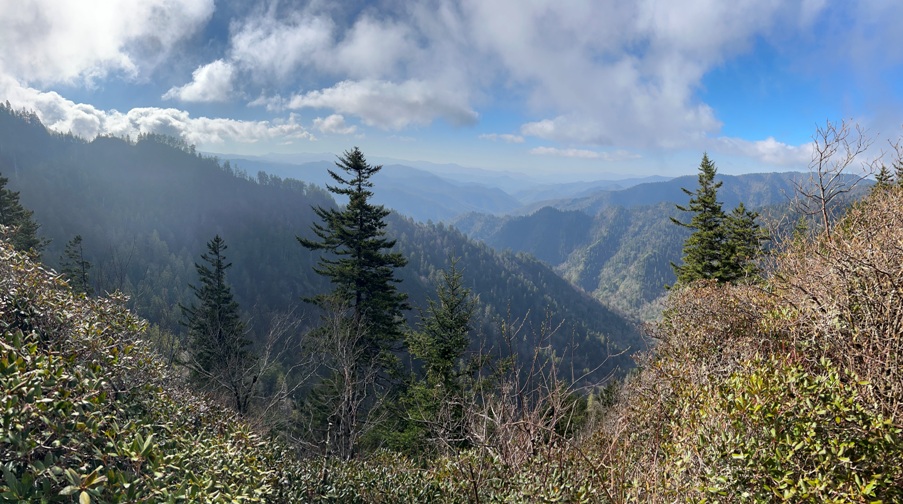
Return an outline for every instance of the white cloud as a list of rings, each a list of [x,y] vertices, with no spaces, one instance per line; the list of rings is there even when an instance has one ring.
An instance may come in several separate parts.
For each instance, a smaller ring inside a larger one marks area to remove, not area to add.
[[[354,78],[374,79],[391,78],[399,74],[399,66],[416,51],[416,45],[411,39],[411,31],[406,25],[396,22],[379,22],[365,15],[354,24],[340,44],[338,44],[332,56],[321,63],[331,65],[342,70],[344,74]]]
[[[323,61],[328,61],[330,49],[334,45],[333,38],[334,24],[330,18],[322,16],[313,16],[300,12],[279,20],[272,13],[253,17],[243,21],[231,39],[230,59],[240,66],[248,70],[250,78],[267,83],[272,80],[279,82],[285,81],[299,69],[308,66],[315,67]]]
[[[398,84],[388,81],[366,80],[364,81],[343,81],[329,88],[296,95],[289,100],[287,107],[294,109],[307,108],[320,108],[331,109],[343,114],[355,115],[361,118],[366,124],[384,129],[401,129],[413,124],[418,125],[430,124],[435,117],[441,117],[455,125],[470,124],[476,121],[477,113],[468,106],[466,97],[443,89],[439,89],[424,81],[410,80]]]
[[[50,0],[19,0],[6,3],[0,18],[0,47],[6,48],[0,53],[0,71],[23,82],[43,84],[85,82],[89,84],[111,73],[121,73],[130,78],[138,77],[164,59],[175,45],[197,30],[213,14],[214,0],[134,0],[125,5],[115,0],[94,0],[87,2],[74,2]]]
[[[232,84],[234,69],[232,65],[222,60],[217,60],[194,70],[192,82],[180,87],[173,87],[163,95],[163,99],[174,99],[186,102],[220,102],[227,101],[232,95]]]
[[[738,154],[772,165],[795,167],[799,168],[807,166],[812,159],[813,145],[809,143],[797,146],[789,145],[778,141],[771,136],[763,140],[753,141],[737,138],[721,137],[716,140],[715,147],[721,151],[731,154]]]
[[[495,141],[499,140],[510,143],[524,143],[524,137],[519,135],[509,134],[497,134],[493,133],[491,134],[483,134],[479,135],[480,139]]]
[[[353,134],[356,130],[356,126],[352,125],[347,125],[343,116],[339,114],[333,114],[325,118],[316,117],[313,122],[315,127],[324,133],[341,134]]]
[[[713,110],[697,97],[704,74],[727,59],[748,50],[757,36],[767,36],[795,7],[779,0],[741,0],[728,4],[714,0],[685,1],[643,0],[636,2],[577,0],[564,3],[553,0],[540,0],[526,3],[514,0],[492,2],[466,1],[463,8],[473,40],[500,71],[501,78],[526,98],[540,120],[523,125],[522,134],[568,143],[646,147],[670,147],[687,145],[718,132],[721,125]],[[819,6],[810,3],[809,16]]]
[[[179,137],[190,143],[200,146],[213,146],[228,143],[240,143],[251,144],[264,141],[280,141],[313,140],[313,136],[299,123],[293,114],[287,120],[271,121],[246,121],[222,118],[192,117],[186,111],[170,108],[134,108],[125,113],[114,110],[105,111],[86,104],[78,104],[64,98],[55,92],[44,92],[24,86],[7,77],[0,77],[0,96],[5,96],[15,108],[32,109],[49,129],[65,133],[71,133],[89,140],[99,135],[130,136],[134,137],[142,133],[159,133]]]

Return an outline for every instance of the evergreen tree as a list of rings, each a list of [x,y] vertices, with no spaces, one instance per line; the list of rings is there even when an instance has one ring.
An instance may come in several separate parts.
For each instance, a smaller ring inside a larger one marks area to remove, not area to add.
[[[362,342],[365,359],[392,349],[401,341],[403,324],[402,311],[408,308],[405,294],[398,291],[396,284],[401,281],[394,277],[394,270],[407,264],[402,254],[390,252],[396,242],[385,237],[386,218],[390,212],[380,205],[373,205],[369,201],[373,194],[370,178],[383,167],[369,165],[361,151],[357,147],[347,152],[335,163],[344,173],[328,172],[337,185],[327,185],[327,189],[334,194],[348,198],[348,204],[340,209],[318,207],[314,210],[323,223],[315,223],[312,228],[319,241],[298,237],[298,241],[307,249],[327,252],[319,261],[314,271],[329,278],[334,286],[333,293],[316,296],[308,300],[326,307],[337,300],[346,304],[352,313],[355,325],[366,327],[367,335]]]
[[[471,323],[476,307],[476,301],[469,290],[464,287],[461,273],[457,268],[457,259],[452,259],[449,268],[443,271],[442,278],[437,288],[436,299],[429,299],[427,309],[421,312],[419,330],[408,333],[408,344],[411,354],[422,363],[422,379],[415,379],[406,391],[401,402],[404,409],[403,421],[399,422],[402,432],[400,436],[404,445],[397,448],[412,450],[423,456],[426,445],[432,445],[439,451],[447,452],[451,449],[464,447],[465,420],[464,405],[468,390],[467,379],[476,363],[467,363],[462,359],[470,341]]]
[[[421,321],[419,330],[408,334],[408,345],[411,353],[423,362],[426,383],[431,386],[440,386],[450,392],[457,392],[460,387],[457,366],[470,341],[471,322],[476,308],[475,300],[471,295],[470,290],[464,287],[462,275],[457,268],[457,259],[452,259],[449,268],[442,273],[442,279],[437,288],[436,299],[429,299],[427,309],[420,314]]]
[[[76,292],[84,293],[89,296],[93,294],[93,290],[90,285],[88,272],[91,268],[91,264],[84,257],[81,235],[77,235],[66,244],[64,254],[61,258],[61,273],[67,277],[70,287]]]
[[[875,176],[876,181],[875,188],[885,188],[890,186],[893,182],[893,177],[890,172],[886,165],[882,164],[878,172]]]
[[[181,306],[183,314],[183,324],[188,330],[188,365],[196,382],[211,389],[223,389],[230,395],[238,412],[243,414],[247,409],[250,391],[257,377],[248,375],[247,371],[251,366],[252,357],[248,348],[250,341],[245,338],[245,325],[240,316],[238,303],[234,301],[230,286],[226,282],[226,271],[233,265],[227,262],[224,253],[227,247],[223,239],[218,235],[207,244],[208,252],[201,256],[205,264],[194,264],[200,280],[200,286],[190,286],[198,301],[190,306]]]
[[[758,213],[747,210],[742,201],[725,220],[725,254],[726,258],[724,272],[721,280],[730,282],[746,278],[753,278],[759,275],[758,268],[755,263],[755,259],[760,255],[764,236],[757,222]]]
[[[681,189],[691,198],[687,206],[676,205],[679,210],[693,213],[690,223],[684,223],[674,218],[670,218],[675,224],[694,230],[684,243],[682,265],[671,264],[677,274],[677,284],[684,284],[700,279],[712,279],[725,280],[726,272],[724,214],[721,203],[717,199],[717,191],[721,186],[722,182],[715,182],[716,167],[705,153],[700,164],[698,178],[699,186],[695,193],[685,188]]]
[[[903,185],[903,159],[897,159],[893,162],[894,172],[894,178],[898,185]]]
[[[33,218],[33,212],[24,208],[19,201],[19,193],[6,189],[9,179],[0,175],[0,225],[7,226],[6,237],[16,250],[32,253],[36,256],[40,256],[48,241],[37,236],[37,232],[40,227]]]
[[[759,214],[747,210],[742,201],[729,216],[724,214],[721,203],[717,201],[717,191],[723,183],[714,181],[717,169],[705,153],[699,167],[699,186],[695,193],[685,189],[681,189],[692,198],[686,207],[676,205],[679,210],[694,213],[689,225],[672,218],[674,223],[694,230],[684,243],[682,265],[671,264],[677,275],[677,284],[684,284],[701,279],[713,279],[723,282],[731,282],[756,276],[758,272],[754,261],[761,253],[761,243],[764,238],[756,220]]]

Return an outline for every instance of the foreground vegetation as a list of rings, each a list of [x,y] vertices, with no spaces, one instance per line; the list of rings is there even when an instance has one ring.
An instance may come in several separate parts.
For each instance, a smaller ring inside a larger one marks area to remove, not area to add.
[[[172,502],[176,501],[363,502],[652,502],[695,501],[893,502],[903,500],[903,337],[903,215],[903,188],[882,187],[847,213],[829,235],[797,239],[765,266],[766,280],[753,286],[700,282],[673,291],[663,322],[652,331],[659,345],[639,360],[640,370],[624,383],[613,406],[605,410],[591,405],[584,432],[542,430],[542,416],[515,407],[508,422],[499,416],[484,427],[493,434],[482,444],[416,459],[380,450],[353,460],[300,456],[285,442],[263,434],[225,408],[190,391],[163,366],[142,340],[143,323],[125,309],[122,299],[75,296],[65,282],[4,243],[0,248],[0,457],[3,473],[0,498],[15,501]]]

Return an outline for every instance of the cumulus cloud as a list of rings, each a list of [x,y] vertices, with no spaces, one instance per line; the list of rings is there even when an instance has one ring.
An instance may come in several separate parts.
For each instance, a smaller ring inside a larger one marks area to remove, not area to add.
[[[497,134],[494,133],[490,134],[482,134],[478,137],[485,140],[496,141],[500,140],[509,143],[524,143],[524,137],[519,135],[509,134]]]
[[[278,83],[286,80],[298,70],[309,66],[316,67],[329,59],[329,53],[334,44],[333,38],[334,24],[330,18],[323,16],[312,16],[299,11],[283,19],[277,18],[271,13],[251,17],[241,22],[237,31],[231,38],[230,59],[247,70],[250,78],[265,82],[274,80]]]
[[[356,126],[352,125],[347,125],[343,116],[339,114],[333,114],[325,118],[316,117],[313,122],[315,127],[324,133],[341,134],[353,134],[356,130]]]
[[[114,110],[107,111],[98,109],[90,105],[75,103],[54,92],[44,92],[22,85],[8,77],[0,77],[0,95],[5,96],[14,107],[33,110],[49,129],[65,133],[71,133],[89,140],[99,135],[134,136],[143,133],[157,133],[171,135],[200,146],[213,146],[228,143],[244,143],[251,144],[263,141],[277,141],[314,140],[313,136],[299,123],[293,114],[288,119],[273,121],[246,121],[222,118],[192,117],[187,111],[170,108],[158,108],[154,107],[134,108],[125,113]]]
[[[163,95],[163,99],[174,99],[186,102],[221,102],[226,101],[232,96],[232,81],[234,73],[234,67],[221,59],[195,69],[192,75],[192,82],[180,87],[173,87]]]
[[[745,156],[772,165],[795,167],[804,167],[811,161],[813,152],[813,145],[809,143],[797,146],[789,145],[778,141],[771,136],[763,140],[753,141],[738,138],[720,137],[715,141],[715,147],[723,152]]]
[[[384,129],[401,129],[413,124],[429,124],[435,117],[442,117],[451,123],[458,125],[474,123],[478,117],[476,112],[468,106],[466,98],[448,90],[438,89],[423,81],[411,80],[400,83],[376,80],[342,81],[332,87],[293,96],[286,106],[293,109],[310,108],[323,108],[360,117],[366,124]]]
[[[7,6],[0,17],[0,46],[5,48],[0,54],[0,70],[26,83],[46,84],[84,82],[91,83],[112,73],[121,73],[130,78],[137,77],[163,60],[174,46],[196,31],[213,14],[214,0],[135,0],[124,6],[116,0],[98,0],[87,2],[61,2],[53,0],[21,0]]]
[[[669,147],[685,145],[718,132],[721,126],[713,110],[697,97],[704,74],[727,59],[749,49],[756,36],[768,35],[794,8],[791,2],[746,0],[726,4],[712,0],[689,2],[645,0],[634,2],[575,0],[564,4],[550,0],[525,3],[517,1],[481,2],[464,2],[463,10],[475,42],[502,70],[505,79],[516,84],[542,119],[523,125],[522,134],[563,142],[644,147]],[[809,15],[819,6],[810,4]]]

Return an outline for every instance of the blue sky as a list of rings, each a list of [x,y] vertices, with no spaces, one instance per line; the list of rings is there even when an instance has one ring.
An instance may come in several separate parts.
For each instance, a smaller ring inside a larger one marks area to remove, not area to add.
[[[387,0],[383,1],[103,0],[64,3],[57,0],[0,0],[0,99],[36,111],[48,126],[89,138],[102,134],[122,136],[152,131],[180,136],[204,151],[235,154],[336,153],[357,145],[371,158],[409,159],[551,176],[564,180],[692,173],[706,150],[724,173],[806,169],[813,132],[827,121],[849,120],[866,127],[875,140],[874,156],[903,133],[903,2],[892,0],[634,0]]]

